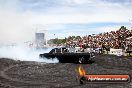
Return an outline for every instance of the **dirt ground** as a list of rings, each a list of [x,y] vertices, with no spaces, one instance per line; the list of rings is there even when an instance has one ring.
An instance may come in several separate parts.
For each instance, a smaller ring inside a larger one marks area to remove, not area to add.
[[[84,85],[79,84],[79,82],[77,78],[78,72],[77,74],[76,69],[82,64],[64,63],[55,63],[53,64],[36,62],[20,61],[16,61],[9,59],[5,58],[1,58],[0,61],[0,88],[132,88],[132,82],[128,83],[116,84],[95,84],[87,83]],[[84,69],[85,69],[87,74],[130,74],[132,77],[132,57],[122,57],[103,55],[96,55],[95,62],[96,63],[90,64],[84,64],[82,65]]]

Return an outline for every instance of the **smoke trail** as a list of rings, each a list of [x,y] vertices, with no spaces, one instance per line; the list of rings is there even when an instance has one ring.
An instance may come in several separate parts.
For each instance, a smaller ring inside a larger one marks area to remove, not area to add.
[[[49,52],[52,48],[45,49],[41,49],[31,48],[23,46],[1,46],[0,49],[0,58],[10,58],[15,60],[28,61],[35,61],[39,62],[54,63],[58,63],[58,60],[56,58],[52,60],[50,60],[45,58],[41,59],[39,58],[39,54],[46,53],[44,52]]]

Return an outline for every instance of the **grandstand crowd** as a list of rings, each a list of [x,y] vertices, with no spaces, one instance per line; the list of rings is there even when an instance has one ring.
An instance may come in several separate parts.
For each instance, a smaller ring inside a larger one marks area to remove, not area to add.
[[[89,48],[99,48],[109,50],[110,48],[119,49],[124,49],[122,50],[130,49],[132,46],[132,40],[131,38],[132,34],[132,30],[128,30],[126,27],[122,26],[121,27],[119,30],[115,31],[107,32],[98,34],[94,35],[96,34],[88,35],[83,37],[73,38],[67,40],[66,43],[67,46],[72,45],[76,46],[74,47]]]

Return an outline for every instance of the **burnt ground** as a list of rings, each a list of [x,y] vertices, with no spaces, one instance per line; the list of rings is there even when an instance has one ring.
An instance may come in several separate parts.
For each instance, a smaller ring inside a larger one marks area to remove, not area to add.
[[[16,61],[9,59],[5,58],[1,58],[0,61],[0,88],[132,88],[132,82],[128,83],[116,84],[93,84],[87,83],[84,85],[79,84],[79,82],[77,78],[78,72],[77,74],[76,70],[80,64],[66,63],[58,63],[54,64],[34,62],[22,61]],[[90,64],[84,64],[82,65],[86,71],[87,74],[130,74],[132,77],[132,57],[122,57],[103,55],[96,55],[95,62],[96,63]]]

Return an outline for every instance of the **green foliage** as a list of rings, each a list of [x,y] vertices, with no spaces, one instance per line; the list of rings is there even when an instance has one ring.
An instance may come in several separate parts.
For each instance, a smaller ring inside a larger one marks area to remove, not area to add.
[[[48,42],[48,44],[62,44],[66,43],[66,38],[64,39],[60,39],[56,38],[54,39],[50,39]]]
[[[54,39],[50,39],[48,42],[48,44],[63,44],[67,42],[67,41],[80,39],[82,38],[79,36],[69,36],[68,38],[60,39],[56,38]]]

